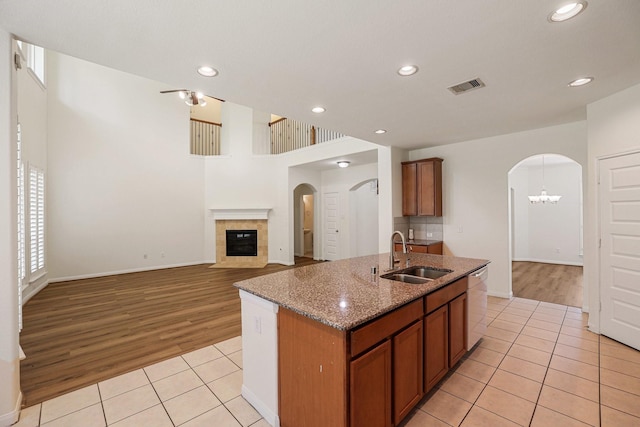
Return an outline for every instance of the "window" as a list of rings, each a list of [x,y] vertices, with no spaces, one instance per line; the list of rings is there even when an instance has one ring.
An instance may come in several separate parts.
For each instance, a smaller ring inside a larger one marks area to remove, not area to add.
[[[27,65],[28,67],[43,86],[45,85],[45,55],[44,48],[34,45],[24,43],[23,45],[26,47]]]
[[[29,169],[29,234],[30,240],[29,244],[30,252],[30,272],[32,277],[36,274],[44,271],[45,263],[45,257],[44,240],[45,236],[44,227],[45,222],[44,215],[44,172],[38,168],[30,166]]]

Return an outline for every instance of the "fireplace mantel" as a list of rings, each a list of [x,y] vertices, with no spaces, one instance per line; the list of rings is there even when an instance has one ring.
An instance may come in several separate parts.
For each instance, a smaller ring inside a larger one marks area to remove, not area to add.
[[[209,210],[215,220],[268,220],[268,214],[271,208],[247,208],[225,209],[215,209],[209,209]]]

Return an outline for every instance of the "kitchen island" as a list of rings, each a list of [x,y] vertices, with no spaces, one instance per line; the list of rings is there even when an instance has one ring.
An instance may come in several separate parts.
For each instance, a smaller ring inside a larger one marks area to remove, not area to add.
[[[411,284],[382,278],[388,265],[388,255],[376,255],[318,264],[268,275],[236,283],[242,299],[243,355],[243,395],[273,426],[384,426],[397,425],[430,388],[438,382],[466,351],[467,316],[466,307],[467,276],[487,265],[487,260],[412,253],[407,255],[400,254],[396,270],[418,265],[445,271],[441,277],[421,284]]]

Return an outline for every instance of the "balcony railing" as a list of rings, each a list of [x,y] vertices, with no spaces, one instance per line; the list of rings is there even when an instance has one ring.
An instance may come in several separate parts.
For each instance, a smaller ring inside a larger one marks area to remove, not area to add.
[[[196,155],[212,156],[213,155],[220,155],[220,136],[221,124],[192,118],[190,121],[190,153]]]
[[[271,154],[278,154],[321,143],[336,139],[345,136],[341,133],[325,129],[315,127],[305,123],[290,119],[283,118],[269,124],[271,137]]]

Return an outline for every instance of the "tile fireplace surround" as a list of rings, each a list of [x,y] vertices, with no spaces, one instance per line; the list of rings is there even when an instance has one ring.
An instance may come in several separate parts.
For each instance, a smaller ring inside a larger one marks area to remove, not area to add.
[[[270,209],[211,209],[215,221],[216,233],[216,263],[211,268],[263,268],[268,262],[268,213]],[[257,240],[258,245],[257,256],[226,256],[226,230],[257,230]]]

